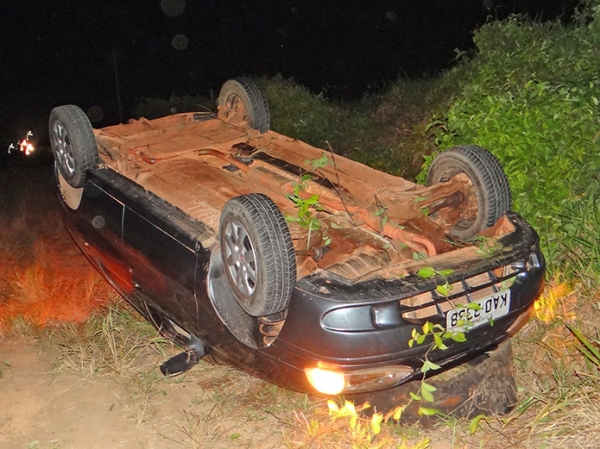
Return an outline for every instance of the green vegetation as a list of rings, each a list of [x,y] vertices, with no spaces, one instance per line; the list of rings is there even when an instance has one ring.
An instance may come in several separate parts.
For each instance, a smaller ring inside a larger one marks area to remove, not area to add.
[[[586,257],[580,245],[592,237],[581,224],[579,215],[585,215],[589,220],[591,212],[598,209],[600,146],[600,12],[592,8],[592,13],[571,27],[553,22],[541,23],[513,17],[503,22],[491,22],[475,32],[476,55],[464,61],[443,79],[441,83],[453,83],[461,87],[449,107],[432,120],[431,130],[440,149],[474,142],[489,149],[502,161],[512,186],[515,210],[521,213],[539,230],[544,242],[544,249],[554,271],[560,267],[566,251]],[[587,261],[600,271],[597,254]]]

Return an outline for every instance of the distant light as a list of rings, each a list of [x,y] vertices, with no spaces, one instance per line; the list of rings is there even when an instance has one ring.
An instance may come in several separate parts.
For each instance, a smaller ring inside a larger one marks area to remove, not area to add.
[[[185,9],[186,5],[186,0],[161,0],[161,8],[165,14],[171,17],[177,17],[183,13]]]
[[[391,10],[387,12],[386,15],[387,20],[392,21],[398,20],[397,19],[397,14],[395,11],[391,11]]]
[[[18,143],[18,149],[22,152],[27,156],[31,155],[35,150],[36,149],[32,142],[29,139],[34,136],[33,135],[31,131],[28,131],[26,137],[19,142]],[[11,150],[16,148],[12,143],[9,147],[9,152],[10,154]]]
[[[173,38],[172,43],[173,47],[176,49],[181,51],[186,49],[188,45],[188,39],[185,35],[181,34],[178,34]]]

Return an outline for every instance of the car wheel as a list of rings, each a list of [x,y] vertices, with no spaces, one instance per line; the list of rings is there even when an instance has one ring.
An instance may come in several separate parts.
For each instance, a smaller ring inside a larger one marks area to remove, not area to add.
[[[434,159],[428,172],[426,184],[431,185],[456,179],[467,181],[469,187],[463,204],[464,210],[461,218],[449,232],[453,236],[465,240],[469,240],[475,237],[483,230],[493,225],[511,206],[511,194],[508,179],[498,159],[486,149],[473,145],[452,148],[444,152]]]
[[[60,173],[68,184],[72,187],[77,188],[83,187],[87,170],[98,166],[99,159],[97,145],[90,122],[86,115],[79,107],[72,105],[65,105],[54,108],[50,114],[49,125],[50,140],[54,156]]]
[[[240,77],[226,81],[221,89],[217,102],[218,106],[218,117],[226,122],[234,124],[245,121],[252,128],[257,130],[261,133],[268,131],[270,126],[270,115],[268,105],[266,100],[255,83],[248,78]]]
[[[231,199],[224,206],[220,220],[220,234],[221,254],[230,286],[237,301],[246,312],[253,316],[267,316],[284,310],[288,307],[296,277],[295,254],[290,233],[284,216],[271,199],[262,194],[248,194]]]

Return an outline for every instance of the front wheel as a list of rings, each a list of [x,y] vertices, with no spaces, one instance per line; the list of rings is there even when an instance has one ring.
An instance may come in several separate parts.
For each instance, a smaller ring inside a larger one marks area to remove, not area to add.
[[[295,253],[289,229],[282,213],[270,198],[262,194],[249,194],[230,199],[223,208],[220,220],[220,236],[221,254],[230,286],[235,298],[242,308],[251,316],[267,316],[284,310],[288,307],[296,277],[296,264]]]
[[[465,240],[469,240],[477,236],[480,232],[496,223],[511,207],[511,194],[508,179],[499,161],[495,156],[485,149],[475,145],[455,147],[447,150],[435,158],[429,169],[426,184],[431,185],[452,180],[464,181],[466,185],[465,196],[461,209],[461,219],[448,231],[452,236]]]

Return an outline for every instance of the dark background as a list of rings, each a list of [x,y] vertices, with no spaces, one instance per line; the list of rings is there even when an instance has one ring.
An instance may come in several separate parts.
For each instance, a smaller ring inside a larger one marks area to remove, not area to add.
[[[534,19],[570,18],[577,1],[511,0],[380,0],[315,1],[311,0],[217,0],[45,1],[2,1],[0,19],[3,23],[0,74],[2,93],[0,116],[0,152],[32,130],[36,141],[47,139],[46,123],[50,110],[57,105],[74,103],[89,113],[96,128],[120,121],[119,96],[123,118],[129,118],[136,99],[143,97],[168,97],[172,94],[196,93],[207,95],[218,90],[223,81],[233,76],[282,74],[332,98],[350,99],[380,87],[399,76],[420,77],[437,73],[453,64],[456,49],[472,49],[472,32],[488,20],[505,17],[512,13],[525,13]],[[120,92],[117,96],[116,70]]]

